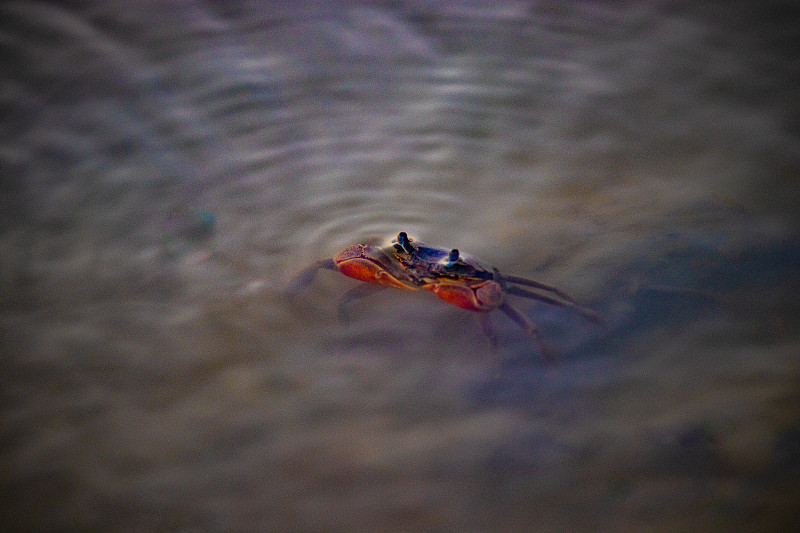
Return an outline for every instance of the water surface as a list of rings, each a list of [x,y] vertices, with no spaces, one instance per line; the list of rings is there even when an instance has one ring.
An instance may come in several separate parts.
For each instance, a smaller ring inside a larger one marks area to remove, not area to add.
[[[680,2],[595,3],[457,2],[298,3],[198,2],[5,3],[0,10],[3,115],[0,149],[0,285],[2,517],[12,530],[213,531],[566,531],[772,531],[796,522],[800,447],[798,328],[800,245],[796,215],[799,162],[795,11],[777,2],[757,7],[697,7]],[[348,323],[337,318],[337,299],[358,282],[326,271],[302,294],[288,299],[284,290],[298,270],[353,243],[381,241],[398,233],[480,257],[500,270],[555,285],[605,316],[605,328],[563,309],[516,298],[515,305],[538,324],[560,363],[548,367],[529,338],[504,316],[494,317],[501,349],[492,355],[474,317],[427,294],[384,291],[355,304]]]

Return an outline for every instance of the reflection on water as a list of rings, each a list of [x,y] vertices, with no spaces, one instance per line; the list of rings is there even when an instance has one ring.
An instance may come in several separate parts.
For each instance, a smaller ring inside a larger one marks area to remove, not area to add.
[[[316,531],[775,530],[798,521],[798,306],[800,242],[793,215],[798,189],[796,66],[792,9],[779,3],[717,12],[676,1],[626,5],[455,2],[304,3],[85,3],[71,9],[41,1],[0,6],[4,109],[0,150],[0,289],[2,517],[13,530],[312,530]],[[605,330],[564,309],[517,299],[558,353],[560,365],[547,367],[528,338],[504,316],[494,317],[501,345],[498,368],[473,317],[426,294],[384,291],[354,304],[349,322],[337,321],[336,301],[357,282],[326,271],[301,295],[288,299],[283,290],[296,271],[351,244],[385,239],[402,230],[426,242],[475,254],[506,272],[554,284],[605,316]]]

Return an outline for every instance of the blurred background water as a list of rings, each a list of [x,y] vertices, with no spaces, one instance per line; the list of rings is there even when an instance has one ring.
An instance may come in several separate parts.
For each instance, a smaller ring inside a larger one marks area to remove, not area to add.
[[[4,2],[0,8],[0,274],[0,474],[2,522],[9,531],[775,531],[799,521],[800,471],[800,234],[797,222],[800,118],[798,12],[791,2],[556,2],[500,1],[270,2]],[[529,339],[505,317],[498,315],[499,369],[471,315],[425,294],[386,291],[359,302],[347,324],[336,318],[337,299],[357,282],[327,271],[297,299],[284,298],[284,289],[297,270],[350,244],[390,238],[402,230],[425,242],[474,254],[504,271],[553,284],[605,315],[605,329],[569,312],[524,300],[516,305],[537,323],[561,362],[547,367]]]

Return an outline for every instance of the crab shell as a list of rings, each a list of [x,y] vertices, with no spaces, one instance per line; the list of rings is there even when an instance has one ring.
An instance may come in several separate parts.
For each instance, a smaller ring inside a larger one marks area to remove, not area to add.
[[[466,310],[480,312],[488,312],[496,309],[503,304],[503,290],[499,283],[490,279],[484,279],[467,276],[440,276],[432,275],[436,262],[419,262],[413,265],[413,270],[402,260],[407,258],[407,254],[391,246],[383,248],[359,244],[347,247],[333,257],[333,261],[338,271],[346,276],[362,281],[385,286],[408,290],[427,290],[446,302]]]

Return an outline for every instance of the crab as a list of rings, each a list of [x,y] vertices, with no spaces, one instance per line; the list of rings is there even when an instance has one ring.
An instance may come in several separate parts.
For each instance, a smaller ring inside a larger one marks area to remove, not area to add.
[[[603,321],[598,313],[579,304],[572,298],[555,287],[523,277],[501,274],[496,268],[488,266],[476,258],[460,253],[459,250],[434,247],[412,239],[403,231],[386,246],[382,247],[360,244],[348,246],[331,258],[318,261],[301,271],[290,284],[289,294],[295,294],[312,283],[320,270],[335,270],[346,276],[366,283],[353,287],[344,294],[339,307],[340,317],[346,318],[348,305],[353,301],[390,287],[403,290],[423,290],[431,292],[444,301],[460,308],[477,313],[483,331],[494,350],[497,345],[497,338],[487,314],[499,309],[526,332],[534,341],[546,361],[554,362],[555,358],[536,325],[509,303],[507,296],[513,295],[571,309],[590,320],[597,322]]]

